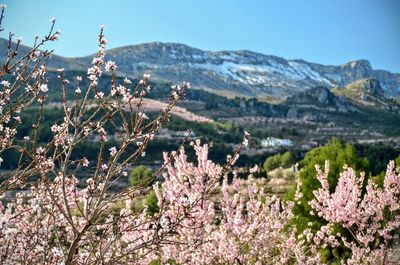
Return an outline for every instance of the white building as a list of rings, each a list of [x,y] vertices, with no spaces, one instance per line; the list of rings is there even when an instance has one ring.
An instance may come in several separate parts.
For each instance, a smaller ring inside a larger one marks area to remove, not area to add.
[[[289,139],[282,139],[271,137],[266,138],[268,139],[263,139],[261,142],[262,147],[288,147],[293,145],[293,142]]]

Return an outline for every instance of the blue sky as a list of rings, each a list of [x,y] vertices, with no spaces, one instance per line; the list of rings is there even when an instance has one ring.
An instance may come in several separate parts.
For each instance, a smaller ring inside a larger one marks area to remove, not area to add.
[[[103,1],[99,0],[70,0],[66,1],[56,0],[6,0],[7,10],[4,26],[6,30],[0,36],[5,38],[10,30],[18,36],[23,36],[25,45],[31,44],[35,33],[43,36],[49,28],[49,19],[53,16],[57,18],[57,26],[62,32],[60,40],[50,47],[58,54],[66,56],[81,56],[90,54],[96,51],[96,41],[99,25],[103,23],[106,27],[105,35],[109,42],[108,48],[153,41],[176,42],[207,50],[235,50],[244,49],[284,57],[290,59],[304,59],[308,61],[325,64],[340,64],[357,59],[369,59],[374,68],[400,72],[400,0],[279,0],[274,1],[260,0],[248,0],[244,1],[228,0],[151,0],[144,1],[126,0]]]

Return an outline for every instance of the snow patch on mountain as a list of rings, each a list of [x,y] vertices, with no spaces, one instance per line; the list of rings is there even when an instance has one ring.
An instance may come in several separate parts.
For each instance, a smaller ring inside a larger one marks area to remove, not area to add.
[[[268,60],[266,64],[247,64],[237,63],[239,57],[236,55],[231,54],[222,56],[219,58],[225,60],[220,64],[208,62],[206,63],[189,63],[189,66],[195,68],[215,73],[224,78],[230,79],[253,86],[270,84],[273,85],[277,83],[281,84],[285,81],[289,83],[301,80],[305,80],[309,79],[313,80],[317,83],[333,86],[333,83],[328,79],[320,75],[318,72],[314,71],[307,65],[293,61],[289,61],[287,65],[275,61],[271,59]]]
[[[329,86],[333,86],[334,84],[328,79],[322,76],[317,72],[311,69],[308,65],[294,61],[289,61],[290,66],[294,69],[296,70],[296,71],[302,78],[303,79],[309,78],[318,82],[324,83]]]

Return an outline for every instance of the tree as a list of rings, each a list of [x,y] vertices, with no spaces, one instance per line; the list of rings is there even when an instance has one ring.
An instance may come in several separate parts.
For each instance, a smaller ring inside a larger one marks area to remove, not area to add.
[[[148,211],[150,215],[154,215],[155,213],[159,212],[159,209],[157,196],[156,196],[154,191],[152,190],[146,197],[144,201],[144,204],[147,208],[148,206]]]
[[[143,165],[140,165],[137,167],[130,173],[129,180],[130,185],[133,186],[149,183],[149,179],[152,175],[152,173],[151,169]]]
[[[42,49],[46,43],[56,41],[61,32],[54,31],[55,21],[53,17],[50,32],[41,39],[37,35],[33,48],[24,54],[21,49],[21,40],[10,33],[7,47],[3,47],[7,56],[0,70],[0,128],[0,157],[11,152],[15,158],[16,166],[12,172],[1,175],[0,188],[0,197],[14,196],[6,199],[9,203],[0,202],[0,214],[4,223],[0,233],[0,263],[9,264],[54,264],[109,263],[120,262],[124,256],[137,257],[147,252],[153,239],[143,242],[146,233],[154,233],[147,225],[155,220],[144,212],[130,212],[130,208],[123,209],[117,217],[112,214],[116,204],[126,203],[149,190],[142,187],[132,187],[116,192],[110,192],[110,187],[119,180],[128,176],[127,171],[137,160],[145,155],[145,150],[155,134],[168,119],[172,108],[183,96],[190,84],[185,82],[181,85],[173,87],[167,105],[160,114],[151,119],[145,114],[142,103],[150,88],[149,83],[150,75],[146,74],[135,85],[127,78],[117,83],[115,62],[105,60],[106,40],[101,27],[98,42],[99,50],[87,71],[88,87],[83,87],[82,77],[76,76],[73,81],[66,78],[64,69],[55,69],[59,87],[49,85],[46,63],[51,53]],[[60,105],[63,115],[61,120],[50,125],[46,125],[45,114],[51,112],[48,103],[49,91],[59,91]],[[129,236],[121,231],[137,232],[142,236],[128,241],[137,245],[132,254],[123,253],[117,248]],[[95,146],[94,161],[77,152],[77,147],[86,145]],[[98,84],[104,75],[109,75],[109,90],[103,91],[98,90]],[[77,187],[79,181],[76,176],[84,168],[88,176],[86,182]],[[33,119],[24,118],[22,114],[30,109],[37,113]],[[25,130],[26,134],[19,133],[20,126],[27,123],[33,131]],[[4,5],[0,17],[0,30],[5,12]],[[113,147],[111,138],[119,138]],[[114,234],[115,228],[121,232]]]
[[[264,170],[268,172],[269,171],[275,169],[279,167],[286,167],[292,164],[293,162],[293,157],[290,151],[287,151],[283,154],[278,154],[268,157],[265,161],[263,165]]]
[[[400,196],[400,170],[395,168],[394,160],[390,162],[387,167],[383,188],[381,188],[371,180],[365,185],[365,173],[358,174],[351,167],[344,167],[333,192],[329,183],[330,163],[326,160],[324,170],[322,170],[316,165],[317,177],[322,187],[314,191],[315,198],[308,203],[312,208],[313,214],[317,215],[326,222],[313,237],[314,243],[323,246],[324,244],[336,249],[341,248],[347,250],[351,253],[349,258],[341,256],[338,257],[350,264],[362,264],[366,263],[377,264],[386,264],[387,256],[387,249],[393,244],[395,239],[394,235],[398,234],[400,225],[400,206],[399,202]],[[337,226],[348,232],[348,234],[338,233]],[[311,228],[307,228],[305,234],[311,233]]]
[[[208,159],[208,144],[201,145],[199,140],[193,144],[197,158],[197,163],[189,163],[185,150],[181,148],[173,162],[165,155],[168,172],[165,176],[165,181],[160,185],[155,185],[155,193],[158,199],[159,207],[163,209],[163,216],[162,229],[173,232],[169,234],[167,241],[176,243],[173,247],[165,246],[160,249],[161,265],[172,260],[179,264],[189,263],[200,264],[252,264],[257,261],[262,264],[286,264],[303,258],[311,262],[317,260],[316,256],[304,257],[304,242],[296,242],[295,234],[285,226],[291,218],[292,203],[283,202],[275,196],[264,198],[264,191],[261,185],[250,178],[246,183],[234,176],[232,187],[228,183],[228,170],[238,157],[231,156],[227,165],[221,166],[214,163]],[[220,214],[217,214],[215,205],[211,195],[220,185],[222,177],[221,195],[219,199]],[[249,187],[245,195],[242,190],[244,186]]]
[[[271,156],[266,159],[263,165],[263,167],[266,172],[270,171],[279,167],[281,163],[280,162],[281,156],[280,154],[276,154],[276,155]]]
[[[293,157],[291,152],[289,151],[287,151],[283,154],[282,154],[280,163],[282,167],[286,167],[292,164],[293,162]]]
[[[309,223],[313,224],[312,228],[316,230],[327,224],[326,220],[315,214],[311,214],[312,208],[309,203],[311,201],[315,199],[314,191],[318,189],[321,185],[317,177],[316,165],[324,165],[327,160],[330,165],[327,180],[330,186],[331,193],[335,188],[337,184],[344,165],[346,165],[355,169],[357,173],[364,171],[368,172],[369,166],[368,160],[356,157],[356,152],[353,146],[350,144],[343,145],[338,139],[332,139],[328,144],[322,147],[316,148],[309,151],[301,162],[301,170],[299,176],[300,181],[302,185],[300,191],[302,193],[302,197],[293,209],[295,216],[294,220],[292,221],[297,227],[298,231],[302,231],[309,228]],[[289,199],[293,199],[295,194],[293,190],[288,196]],[[369,176],[367,172],[365,183]]]
[[[369,181],[364,192],[364,174],[359,179],[354,170],[347,167],[343,173],[328,170],[328,163],[324,172],[317,169],[314,175],[306,175],[318,180],[320,184],[309,204],[325,225],[305,229],[298,234],[290,224],[294,202],[281,200],[275,196],[265,196],[263,179],[238,179],[234,167],[242,149],[249,143],[249,134],[245,132],[243,141],[223,166],[208,159],[208,144],[201,145],[200,140],[191,143],[197,159],[191,163],[182,145],[177,152],[165,153],[162,167],[164,183],[155,183],[143,210],[133,210],[133,204],[151,189],[145,185],[136,185],[120,190],[109,190],[116,182],[129,176],[127,172],[142,157],[153,136],[168,119],[171,110],[182,97],[189,84],[173,87],[167,106],[160,114],[150,119],[144,112],[142,102],[149,89],[147,73],[135,86],[128,78],[119,84],[115,78],[117,65],[113,61],[104,62],[106,41],[101,28],[99,36],[99,51],[87,72],[90,85],[82,89],[82,78],[78,76],[74,84],[65,78],[63,69],[58,69],[63,119],[50,126],[51,137],[44,144],[38,141],[45,125],[43,118],[48,109],[46,104],[49,89],[45,63],[51,54],[37,50],[46,42],[56,40],[60,32],[53,32],[55,19],[51,19],[51,31],[42,41],[37,38],[33,49],[23,56],[19,52],[21,38],[13,45],[11,33],[6,61],[0,69],[1,86],[0,95],[0,156],[10,149],[19,155],[16,169],[0,176],[0,197],[9,196],[4,200],[0,200],[0,264],[147,264],[151,263],[208,264],[321,264],[318,248],[341,246],[351,251],[349,257],[340,257],[343,263],[358,263],[383,264],[400,224],[400,172],[394,168],[394,162],[389,163],[382,188]],[[318,152],[325,154],[334,154],[332,161],[338,162],[351,161],[360,168],[351,148],[332,142],[331,147]],[[83,143],[98,148],[93,161],[85,157],[75,149]],[[104,72],[111,75],[110,89],[105,93],[96,88]],[[338,224],[353,233],[358,242],[349,241],[346,235],[336,233],[332,227]],[[37,108],[38,118],[22,120],[20,114],[28,108]],[[18,131],[22,123],[32,123],[33,135],[19,135]],[[82,183],[75,175],[84,168],[88,177]],[[300,185],[294,197],[296,203],[304,198]],[[317,161],[312,152],[304,161]],[[228,182],[228,175],[234,175],[232,186]],[[4,5],[0,17],[0,31],[4,13]],[[139,174],[146,174],[147,170],[141,170]]]
[[[300,180],[302,184],[301,189],[303,196],[300,207],[296,207],[297,215],[301,216],[305,219],[302,223],[302,228],[306,227],[309,220],[319,219],[309,215],[311,208],[308,204],[308,202],[315,198],[313,192],[315,190],[321,186],[316,176],[317,173],[315,165],[323,165],[326,161],[330,161],[330,167],[328,179],[331,189],[334,189],[338,181],[340,171],[341,171],[344,165],[354,168],[358,172],[363,171],[368,172],[369,166],[369,161],[365,159],[357,157],[354,147],[350,144],[343,145],[338,139],[332,139],[326,146],[313,149],[306,154],[304,158],[300,163],[301,167],[300,175]]]

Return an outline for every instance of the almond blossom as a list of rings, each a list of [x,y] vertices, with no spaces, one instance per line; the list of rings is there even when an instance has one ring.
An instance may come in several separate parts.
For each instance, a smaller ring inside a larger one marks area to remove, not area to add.
[[[105,72],[111,72],[115,71],[117,67],[115,63],[116,62],[111,61],[107,61],[105,65]]]
[[[375,263],[384,263],[387,253],[387,249],[392,245],[395,235],[400,227],[400,217],[399,213],[400,205],[399,201],[400,195],[400,169],[395,167],[394,160],[388,164],[383,187],[379,187],[373,180],[369,179],[365,188],[363,182],[366,174],[362,173],[358,177],[354,170],[345,166],[333,193],[330,192],[330,188],[327,178],[329,171],[329,162],[326,160],[324,172],[316,165],[317,175],[322,187],[314,191],[315,199],[308,202],[318,215],[327,221],[329,225],[338,224],[347,229],[356,240],[351,242],[347,238],[340,235],[332,234],[333,230],[319,231],[316,235],[318,245],[325,243],[326,245],[336,246],[340,244],[349,249],[354,254],[348,262],[358,264],[368,261]],[[321,231],[325,236],[317,236]],[[329,241],[325,238],[329,237]]]
[[[47,84],[43,84],[40,86],[40,90],[44,93],[48,92],[48,88]]]
[[[64,118],[49,128],[53,135],[48,142],[39,142],[46,106],[48,88],[45,62],[51,54],[43,49],[44,43],[58,39],[60,31],[53,32],[55,19],[51,18],[51,31],[41,41],[36,37],[34,48],[17,58],[18,47],[9,47],[7,60],[0,70],[2,89],[0,93],[0,156],[0,166],[6,150],[14,150],[20,157],[17,168],[1,176],[0,187],[0,264],[147,264],[154,262],[180,264],[322,264],[319,250],[329,247],[340,247],[350,250],[350,256],[341,257],[341,264],[386,264],[388,252],[394,244],[400,224],[400,173],[393,162],[389,163],[382,188],[369,179],[365,187],[365,174],[358,176],[353,169],[345,167],[335,188],[329,186],[327,179],[330,163],[326,163],[324,172],[317,167],[317,175],[322,187],[315,191],[315,199],[309,202],[314,212],[327,223],[314,232],[312,223],[299,234],[291,224],[293,206],[302,196],[298,187],[294,202],[281,200],[276,196],[265,194],[265,181],[249,176],[246,180],[240,179],[234,166],[240,156],[240,150],[248,145],[250,134],[245,131],[243,140],[234,153],[227,156],[226,164],[219,165],[208,159],[209,146],[197,140],[191,143],[196,159],[191,162],[183,146],[171,153],[164,153],[163,165],[143,184],[116,191],[110,188],[120,181],[125,181],[129,171],[146,153],[146,149],[156,133],[168,119],[172,110],[191,85],[187,82],[172,87],[168,103],[159,116],[150,119],[144,112],[142,101],[150,89],[149,83],[150,75],[146,73],[133,89],[130,80],[125,78],[121,85],[113,74],[108,90],[99,91],[97,85],[104,71],[114,71],[118,67],[113,61],[104,62],[107,42],[101,26],[98,42],[99,49],[86,73],[90,83],[83,91],[80,87],[82,78],[78,77],[74,95],[69,99],[63,71],[58,71]],[[39,118],[32,122],[33,136],[19,135],[20,114],[29,107],[38,111]],[[151,190],[157,198],[158,211],[150,213],[148,206],[134,208]],[[83,143],[97,147],[97,155],[92,161],[76,152],[76,146]],[[351,236],[343,235],[334,231],[337,225],[347,229]],[[107,141],[116,140],[115,134],[119,137],[116,146],[109,147]],[[78,174],[84,166],[85,176],[79,181]],[[259,167],[253,167],[249,173],[256,173]]]

